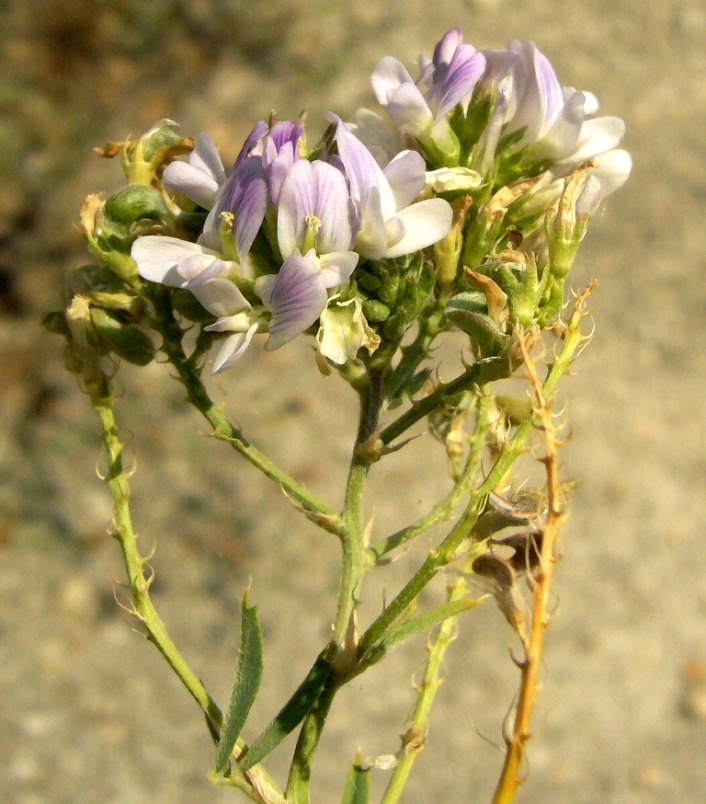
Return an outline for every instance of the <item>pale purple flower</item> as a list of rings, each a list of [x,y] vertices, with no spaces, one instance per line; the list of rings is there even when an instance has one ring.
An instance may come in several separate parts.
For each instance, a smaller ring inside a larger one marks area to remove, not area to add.
[[[312,248],[319,259],[321,270],[330,275],[327,286],[334,287],[346,281],[358,263],[358,254],[352,250],[353,238],[348,190],[344,176],[336,167],[319,160],[312,161],[300,160],[291,169],[282,187],[277,219],[277,239],[282,256],[286,258],[297,251],[305,255]]]
[[[220,189],[226,181],[226,176],[223,164],[213,141],[207,133],[200,133],[195,138],[195,145],[186,162],[174,161],[165,168],[163,175],[164,184],[170,189],[180,191],[191,200],[208,210],[212,208]]]
[[[551,64],[532,42],[513,40],[505,51],[485,51],[488,67],[482,83],[488,87],[495,85],[499,93],[497,109],[490,126],[502,123],[502,136],[521,131],[522,135],[514,149],[526,149],[525,161],[566,163],[570,169],[587,160],[616,148],[625,132],[624,122],[616,116],[595,117],[599,104],[593,94],[561,86]],[[494,139],[497,144],[498,133],[494,132]]]
[[[260,325],[260,315],[255,311],[229,276],[238,270],[238,264],[224,259],[221,254],[198,244],[166,236],[143,236],[134,242],[131,252],[142,278],[169,286],[189,290],[209,312],[218,317],[217,321],[204,329],[216,331],[230,331],[235,333],[224,341],[214,363],[214,374],[229,367],[242,355]]]
[[[233,214],[233,235],[240,262],[244,262],[263,223],[269,206],[277,203],[286,175],[299,158],[298,144],[303,132],[301,127],[288,121],[277,123],[270,130],[264,121],[258,121],[248,136],[236,160],[230,176],[221,189],[216,202],[204,226],[203,242],[212,246],[217,236],[223,213]]]
[[[469,44],[463,44],[461,29],[452,29],[445,34],[436,46],[431,60],[420,57],[420,75],[416,82],[401,62],[393,57],[387,56],[380,60],[371,78],[371,82],[377,98],[392,120],[402,133],[422,138],[460,102],[466,108],[476,84],[485,69],[485,57]],[[438,139],[432,133],[432,139]]]
[[[421,155],[413,151],[402,151],[383,170],[360,140],[332,113],[327,118],[337,124],[336,143],[348,183],[354,213],[355,249],[361,256],[371,259],[395,258],[416,252],[442,239],[451,230],[452,208],[445,200],[436,198],[412,203],[425,185],[425,163]]]
[[[310,327],[325,309],[328,299],[326,277],[312,248],[305,256],[296,251],[285,259],[278,273],[259,277],[255,283],[255,291],[272,312],[272,317],[269,328],[270,335],[265,348],[269,350],[277,349]]]

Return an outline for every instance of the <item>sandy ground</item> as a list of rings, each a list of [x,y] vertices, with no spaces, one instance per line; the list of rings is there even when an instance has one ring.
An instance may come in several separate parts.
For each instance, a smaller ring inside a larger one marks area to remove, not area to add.
[[[477,47],[501,46],[514,37],[534,40],[552,60],[563,82],[596,92],[605,112],[625,117],[635,174],[593,227],[582,251],[575,283],[600,279],[593,301],[596,335],[566,390],[574,437],[563,456],[565,474],[579,479],[556,585],[559,608],[548,637],[544,686],[529,752],[529,777],[518,800],[556,804],[706,801],[706,591],[700,514],[705,486],[703,377],[706,364],[703,207],[706,196],[706,7],[702,1],[481,0],[430,5],[422,2],[267,4],[265,11],[247,3],[34,3],[3,6],[0,212],[2,399],[0,410],[0,799],[10,802],[217,802],[239,799],[235,792],[211,788],[205,776],[213,753],[197,710],[117,605],[122,574],[117,546],[106,535],[111,503],[93,470],[100,461],[95,422],[85,400],[60,365],[59,344],[38,331],[37,318],[57,296],[61,275],[87,258],[73,226],[83,194],[119,184],[118,165],[97,161],[88,148],[170,116],[188,133],[208,129],[231,157],[254,121],[274,108],[286,119],[308,104],[312,121],[329,107],[346,114],[372,98],[366,81],[378,57],[390,52],[410,62],[456,24]],[[287,698],[326,638],[335,601],[337,545],[305,524],[271,486],[221,444],[214,444],[161,365],[123,373],[125,392],[119,410],[136,460],[135,513],[145,545],[156,544],[154,597],[176,640],[219,701],[226,701],[237,657],[239,601],[251,577],[266,636],[265,692],[254,713],[253,735]],[[448,658],[448,681],[440,692],[427,746],[412,774],[405,802],[486,802],[501,764],[500,725],[516,686],[507,626],[491,604],[471,612]],[[250,437],[320,495],[339,502],[353,427],[353,401],[340,382],[321,379],[304,344],[265,356],[256,351],[211,388]],[[315,770],[315,801],[338,801],[344,772],[359,745],[367,756],[393,752],[413,699],[411,681],[423,658],[419,640],[351,685],[337,701]],[[445,483],[444,465],[424,437],[377,475],[376,528],[381,532],[422,512]],[[389,593],[419,557],[411,553],[384,583]],[[276,774],[285,770],[287,744],[271,761]],[[365,602],[371,612],[378,589]]]

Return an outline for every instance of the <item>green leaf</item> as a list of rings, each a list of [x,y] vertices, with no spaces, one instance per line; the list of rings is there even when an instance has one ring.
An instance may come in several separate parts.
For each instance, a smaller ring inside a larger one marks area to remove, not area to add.
[[[341,804],[368,804],[370,788],[369,781],[369,769],[364,769],[359,766],[359,758],[352,766],[345,783]]]
[[[238,764],[241,770],[245,772],[261,761],[266,756],[277,747],[282,740],[298,726],[315,705],[330,676],[330,668],[329,663],[319,657],[306,677],[294,694],[262,734],[241,758]]]
[[[445,604],[425,614],[407,621],[390,631],[379,645],[385,653],[401,642],[411,637],[464,612],[476,606],[483,598],[476,599],[464,599]]]
[[[247,591],[243,599],[241,621],[241,651],[236,679],[233,689],[229,708],[218,746],[214,768],[216,772],[221,772],[226,766],[252,706],[260,685],[263,671],[263,639],[257,616],[257,607],[248,607],[248,596]]]

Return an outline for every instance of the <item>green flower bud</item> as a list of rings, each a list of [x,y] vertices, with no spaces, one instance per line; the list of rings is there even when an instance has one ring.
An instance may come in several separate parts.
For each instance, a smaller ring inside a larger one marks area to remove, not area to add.
[[[380,300],[391,308],[394,307],[397,301],[400,284],[400,275],[395,271],[391,271],[383,278],[377,293]]]
[[[362,305],[363,313],[366,319],[370,322],[376,323],[384,321],[389,317],[391,311],[389,307],[382,302],[375,300],[365,300]]]
[[[448,234],[433,246],[437,282],[442,290],[448,288],[453,285],[457,275],[461,253],[463,248],[463,230],[468,210],[472,204],[472,197],[463,195],[452,203],[453,216],[451,229]]]
[[[496,354],[507,343],[508,338],[487,312],[487,301],[484,293],[478,292],[470,292],[456,295],[447,302],[445,309],[446,319],[461,330],[471,336],[478,344],[483,354]]]
[[[114,193],[104,204],[104,223],[128,228],[135,222],[145,219],[157,221],[170,215],[162,197],[158,191],[151,187],[139,184],[130,184]]]

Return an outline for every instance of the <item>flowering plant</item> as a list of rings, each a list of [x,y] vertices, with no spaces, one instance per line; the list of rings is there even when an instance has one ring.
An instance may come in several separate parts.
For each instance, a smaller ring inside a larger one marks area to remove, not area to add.
[[[331,112],[320,140],[310,146],[303,121],[257,121],[229,171],[209,134],[183,138],[166,119],[137,139],[104,146],[102,156],[121,156],[128,184],[110,197],[88,196],[81,211],[82,229],[99,264],[77,269],[68,279],[65,309],[49,314],[46,325],[66,338],[66,367],[78,375],[100,419],[109,465],[106,479],[113,496],[115,525],[130,583],[134,613],[204,713],[217,750],[211,780],[238,788],[257,802],[307,802],[313,758],[331,706],[340,688],[417,633],[431,632],[423,683],[397,753],[377,759],[356,758],[344,787],[343,802],[366,802],[371,768],[392,770],[383,802],[397,802],[423,741],[443,659],[462,614],[491,596],[517,635],[522,648],[520,689],[505,724],[506,757],[493,800],[510,802],[515,794],[536,693],[551,577],[568,487],[558,479],[557,454],[561,441],[550,409],[557,385],[585,340],[581,327],[588,287],[567,312],[565,286],[579,245],[602,200],[626,181],[632,161],[619,146],[625,127],[618,117],[598,117],[595,96],[560,84],[547,58],[530,42],[512,41],[505,50],[478,51],[454,28],[440,39],[430,58],[420,56],[416,80],[395,57],[382,58],[371,77],[380,112],[359,109],[348,124]],[[312,523],[341,540],[341,576],[332,633],[306,677],[261,735],[248,745],[242,737],[262,676],[263,644],[257,613],[243,594],[242,647],[232,699],[224,715],[174,645],[150,598],[147,559],[140,554],[130,516],[128,480],[114,413],[113,377],[118,359],[147,366],[160,351],[215,434],[278,485]],[[312,336],[321,374],[337,373],[360,397],[360,413],[342,511],[320,499],[255,447],[212,400],[203,375],[213,350],[212,373],[231,370],[255,340],[265,336],[264,349],[294,349],[296,338]],[[381,538],[363,518],[363,500],[371,467],[408,443],[402,438],[424,419],[448,455],[450,490],[422,517]],[[367,573],[388,563],[401,548],[442,525],[447,527],[407,582],[371,623],[359,624],[358,609]],[[454,330],[463,340],[464,371],[444,382],[435,374],[431,348]],[[296,728],[300,732],[284,789],[266,773],[262,761]],[[518,458],[531,449],[539,432],[547,480],[543,488],[524,488],[515,468]],[[419,594],[441,574],[449,580],[447,602],[418,614]],[[530,396],[510,399],[499,382],[524,376]]]

